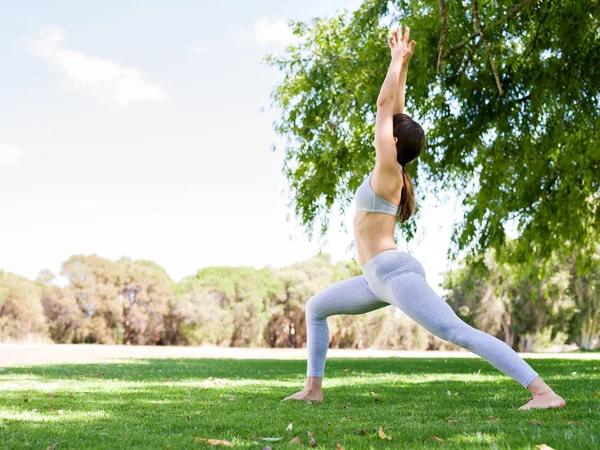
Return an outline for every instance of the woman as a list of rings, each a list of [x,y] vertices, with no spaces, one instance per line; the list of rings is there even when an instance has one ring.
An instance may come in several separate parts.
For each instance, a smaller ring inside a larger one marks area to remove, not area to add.
[[[329,342],[327,316],[339,314],[360,314],[391,305],[395,306],[436,336],[465,348],[478,355],[528,389],[533,395],[529,402],[518,409],[564,407],[565,403],[514,350],[500,340],[468,325],[457,316],[449,305],[435,293],[427,283],[422,265],[407,253],[398,251],[394,239],[394,232],[397,220],[405,221],[412,215],[415,204],[412,182],[404,166],[417,158],[424,148],[424,132],[420,125],[404,114],[405,87],[409,61],[412,57],[416,41],[409,42],[409,29],[395,28],[387,41],[391,51],[391,62],[377,101],[375,136],[376,162],[374,170],[358,189],[355,196],[356,210],[354,221],[354,232],[358,258],[363,274],[340,282],[312,297],[306,304],[307,334],[307,380],[303,389],[283,400],[323,400],[322,381]]]

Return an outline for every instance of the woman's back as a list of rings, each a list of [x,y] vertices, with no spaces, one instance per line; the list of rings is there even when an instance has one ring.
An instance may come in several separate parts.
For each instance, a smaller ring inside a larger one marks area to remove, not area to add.
[[[398,164],[397,171],[387,169],[383,170],[378,165],[356,192],[355,197],[356,211],[353,222],[354,235],[359,264],[363,266],[371,257],[383,251],[396,248],[394,233],[397,220],[397,210],[400,203],[403,184],[402,167]]]

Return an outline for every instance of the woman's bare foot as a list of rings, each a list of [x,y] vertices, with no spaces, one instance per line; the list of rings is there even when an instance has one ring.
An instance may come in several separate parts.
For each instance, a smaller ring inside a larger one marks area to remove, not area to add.
[[[533,397],[529,402],[517,409],[520,410],[527,410],[535,408],[557,408],[555,407],[563,408],[567,405],[564,399],[552,391],[549,392],[538,394]]]
[[[564,408],[566,404],[565,400],[557,394],[538,376],[527,388],[532,392],[533,396],[526,404],[517,409],[522,410],[527,410],[535,408]]]
[[[323,401],[323,396],[322,391],[316,391],[305,388],[300,391],[294,394],[283,399],[284,400],[304,400]]]
[[[284,398],[284,400],[308,400],[323,401],[322,384],[323,377],[311,377],[309,376],[305,384],[304,388],[300,391],[288,397]]]

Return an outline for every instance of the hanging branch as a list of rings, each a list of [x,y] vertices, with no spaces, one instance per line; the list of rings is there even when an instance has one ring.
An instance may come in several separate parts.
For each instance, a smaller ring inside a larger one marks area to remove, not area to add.
[[[523,8],[533,2],[534,4],[538,0],[526,0],[514,6],[509,13],[505,15],[502,19],[492,24],[492,26],[488,27],[488,30],[495,25],[499,25],[510,20],[516,16]],[[479,36],[479,32],[476,31],[458,43],[454,45],[450,48],[450,51],[453,51],[464,46],[477,36]]]
[[[442,68],[442,59],[444,51],[444,47],[446,39],[447,25],[447,20],[446,13],[447,9],[445,5],[444,0],[439,0],[439,6],[441,17],[441,23],[442,27],[440,37],[438,48],[437,73],[440,73]]]
[[[478,0],[472,0],[474,18],[481,38],[484,44],[491,66],[496,82],[499,92],[499,96],[503,96],[504,92],[501,85],[499,76],[495,66],[492,52],[490,47],[488,43],[485,38],[482,26],[478,16],[477,5]]]

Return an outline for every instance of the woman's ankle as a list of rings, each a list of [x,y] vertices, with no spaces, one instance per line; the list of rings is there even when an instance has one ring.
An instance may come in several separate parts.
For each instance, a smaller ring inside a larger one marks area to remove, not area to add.
[[[313,377],[309,376],[305,384],[305,389],[310,390],[308,391],[318,392],[322,390],[322,382],[323,378],[321,377]]]
[[[535,396],[543,395],[553,393],[553,391],[539,376],[531,382],[526,388]]]

